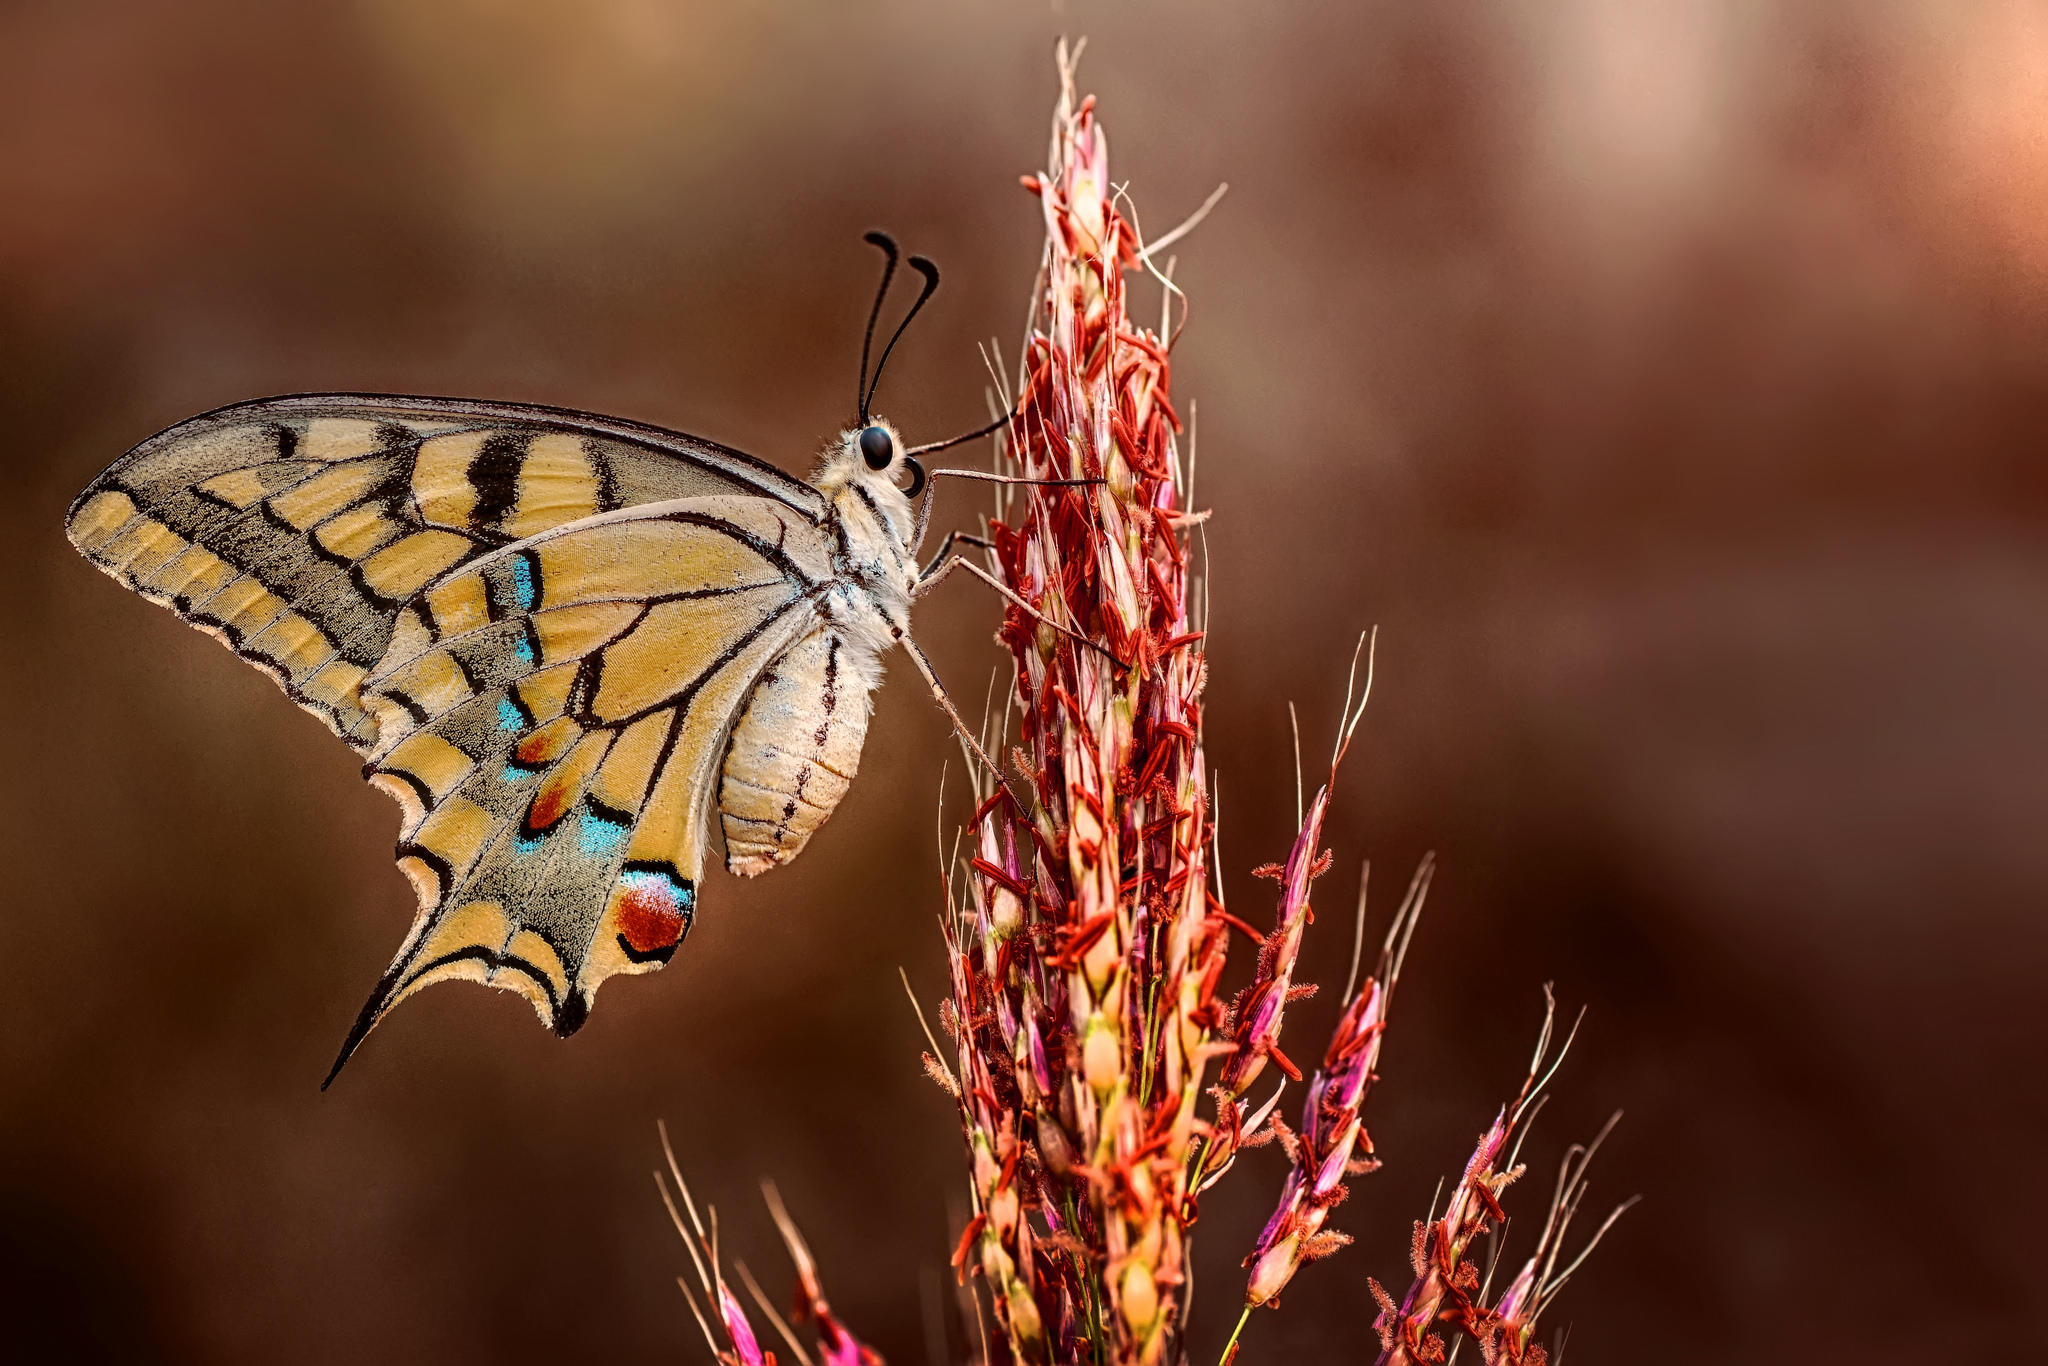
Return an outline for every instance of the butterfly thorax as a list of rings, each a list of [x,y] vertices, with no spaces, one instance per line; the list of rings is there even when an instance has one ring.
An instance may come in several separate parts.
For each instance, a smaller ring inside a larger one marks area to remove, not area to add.
[[[902,457],[879,470],[870,467],[854,444],[855,434],[848,432],[835,441],[810,482],[827,499],[826,525],[834,544],[834,566],[843,583],[826,597],[826,611],[833,620],[864,636],[875,651],[885,651],[907,632],[911,591],[917,572],[913,549],[917,521],[909,498],[895,481]]]

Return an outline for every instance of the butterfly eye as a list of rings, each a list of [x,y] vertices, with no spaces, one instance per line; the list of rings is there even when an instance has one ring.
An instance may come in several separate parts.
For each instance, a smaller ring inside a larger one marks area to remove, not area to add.
[[[895,457],[895,444],[888,431],[882,427],[871,424],[860,433],[858,443],[863,457],[868,467],[879,472],[889,467]]]

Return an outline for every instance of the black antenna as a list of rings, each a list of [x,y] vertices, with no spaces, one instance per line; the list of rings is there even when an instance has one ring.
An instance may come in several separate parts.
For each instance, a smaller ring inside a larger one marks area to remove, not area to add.
[[[924,286],[920,294],[900,323],[876,364],[873,378],[862,398],[860,409],[862,423],[867,421],[868,407],[887,360],[895,345],[924,304],[938,288],[939,274],[936,264],[921,256],[913,255],[908,258],[908,265],[924,278]]]
[[[884,271],[872,305],[863,340],[860,377],[857,389],[857,406],[860,424],[865,426],[868,416],[867,406],[870,391],[867,380],[867,370],[870,347],[878,317],[899,258],[898,246],[888,234],[880,231],[870,231],[863,236],[865,241],[883,251],[887,257]]]

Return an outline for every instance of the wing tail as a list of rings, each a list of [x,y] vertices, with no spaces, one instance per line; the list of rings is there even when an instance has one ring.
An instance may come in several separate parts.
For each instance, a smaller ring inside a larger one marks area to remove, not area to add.
[[[544,939],[512,930],[503,911],[488,903],[471,903],[444,921],[430,937],[415,932],[377,983],[349,1031],[320,1089],[326,1090],[370,1033],[399,1002],[424,987],[443,981],[464,980],[517,992],[532,1004],[540,1018],[559,1038],[571,1037],[589,1017],[589,999],[584,993],[565,989],[567,973]]]

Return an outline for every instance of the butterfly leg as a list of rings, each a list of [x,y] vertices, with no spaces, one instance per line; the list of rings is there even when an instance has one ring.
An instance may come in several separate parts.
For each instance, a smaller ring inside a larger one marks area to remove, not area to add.
[[[1105,647],[1044,615],[989,572],[949,548],[955,539],[972,542],[986,547],[988,543],[981,538],[958,532],[950,533],[940,553],[926,569],[920,573],[912,588],[913,601],[940,584],[954,569],[964,569],[996,590],[1000,596],[1031,618],[1067,636],[1079,644],[1096,651],[1120,667],[1123,663]]]
[[[928,685],[937,701],[950,718],[966,748],[994,777],[999,785],[1005,782],[1001,770],[986,753],[953,704],[947,691],[938,678],[928,658],[908,635],[900,636],[901,644]]]
[[[956,530],[948,533],[934,557],[920,572],[913,590],[913,597],[921,596],[928,580],[934,584],[952,568],[950,561],[958,559],[953,549],[956,543],[964,543],[985,550],[994,550],[994,543],[981,536]]]

